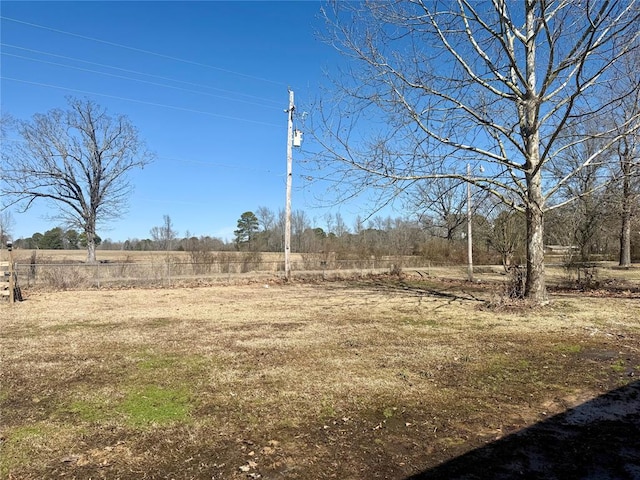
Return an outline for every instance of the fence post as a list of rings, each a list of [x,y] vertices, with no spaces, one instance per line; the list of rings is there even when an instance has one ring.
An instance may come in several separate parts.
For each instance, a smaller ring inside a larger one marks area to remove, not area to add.
[[[9,300],[12,305],[15,301],[15,292],[16,284],[14,274],[15,276],[14,264],[12,256],[12,243],[8,241],[7,245],[9,265]]]

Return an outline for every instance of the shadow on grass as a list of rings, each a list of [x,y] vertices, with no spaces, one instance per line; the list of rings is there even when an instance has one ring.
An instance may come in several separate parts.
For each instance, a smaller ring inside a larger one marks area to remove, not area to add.
[[[609,392],[556,416],[551,417],[532,426],[472,451],[426,471],[407,478],[406,480],[449,479],[510,479],[515,478],[540,479],[640,479],[640,380]]]

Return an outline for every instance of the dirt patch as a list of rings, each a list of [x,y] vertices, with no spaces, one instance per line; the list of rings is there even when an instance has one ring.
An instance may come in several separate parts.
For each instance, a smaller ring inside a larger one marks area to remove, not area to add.
[[[547,434],[562,423],[572,428],[630,418],[626,390],[616,402],[605,393],[631,387],[640,373],[640,307],[635,299],[561,296],[543,310],[501,311],[480,308],[493,294],[488,287],[455,282],[373,279],[368,281],[310,284],[222,286],[191,288],[69,292],[28,294],[25,303],[0,307],[4,325],[0,333],[2,361],[0,403],[2,418],[0,474],[1,478],[78,478],[353,479],[376,478],[399,479],[436,472],[465,455],[505,441],[541,425]],[[610,442],[635,432],[610,425],[601,442]],[[545,421],[564,415],[551,429]],[[552,441],[537,442],[557,449]]]

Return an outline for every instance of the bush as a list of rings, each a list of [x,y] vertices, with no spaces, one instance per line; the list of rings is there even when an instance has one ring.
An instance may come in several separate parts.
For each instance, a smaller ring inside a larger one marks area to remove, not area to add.
[[[77,288],[83,285],[87,282],[87,277],[80,267],[74,267],[66,265],[62,266],[48,265],[43,271],[42,276],[46,284],[53,289],[62,290]]]
[[[428,241],[421,245],[419,252],[425,259],[441,263],[456,264],[464,264],[467,260],[467,249],[466,244],[455,242],[451,242],[444,239],[435,238]]]
[[[233,262],[234,254],[230,252],[220,252],[213,255],[213,263],[218,263],[219,273],[231,273],[231,263]]]
[[[508,266],[507,271],[510,280],[507,282],[506,293],[509,299],[524,299],[525,291],[526,273],[526,269],[516,264]]]
[[[392,264],[390,268],[390,275],[395,275],[393,276],[401,277],[403,272],[401,263],[397,262],[397,263]]]
[[[250,271],[257,270],[260,265],[262,260],[262,256],[260,252],[252,252],[248,251],[241,254],[240,261],[240,269],[241,273],[246,273]]]

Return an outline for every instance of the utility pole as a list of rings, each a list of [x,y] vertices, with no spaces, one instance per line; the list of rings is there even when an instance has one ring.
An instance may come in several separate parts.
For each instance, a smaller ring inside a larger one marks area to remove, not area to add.
[[[473,258],[472,235],[472,212],[471,197],[472,199],[471,190],[471,167],[469,163],[467,163],[467,175],[468,179],[467,184],[467,237],[468,275],[468,281],[473,283]]]
[[[289,106],[287,111],[288,115],[287,142],[287,166],[286,189],[285,222],[284,256],[285,258],[285,279],[289,282],[291,274],[291,265],[290,261],[291,245],[291,199],[292,177],[292,158],[293,136],[293,116],[295,107],[294,104],[294,92],[289,89]]]

